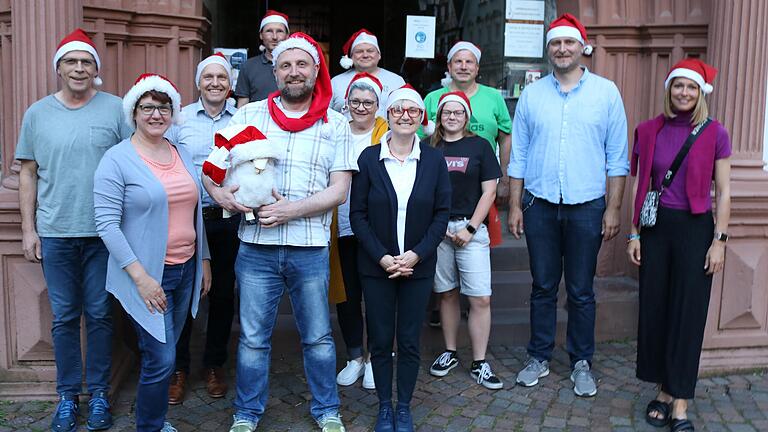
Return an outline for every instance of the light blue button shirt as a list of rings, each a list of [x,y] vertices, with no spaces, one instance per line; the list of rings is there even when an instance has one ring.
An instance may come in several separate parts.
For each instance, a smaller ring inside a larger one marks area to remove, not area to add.
[[[552,73],[525,88],[516,107],[512,130],[512,150],[508,172],[509,177],[524,180],[524,186],[535,196],[553,203],[580,204],[606,195],[606,176],[626,176],[629,172],[627,122],[621,95],[613,82],[583,69],[584,73],[576,87],[566,93],[561,90],[559,82]]]
[[[214,147],[214,136],[216,132],[227,126],[230,120],[237,110],[234,105],[228,101],[221,113],[212,118],[205,110],[202,102],[199,98],[198,101],[183,107],[181,112],[183,121],[180,125],[175,125],[166,132],[166,137],[173,142],[185,148],[192,158],[199,177],[202,172],[202,166]],[[217,205],[203,187],[202,192],[202,202],[204,207]]]

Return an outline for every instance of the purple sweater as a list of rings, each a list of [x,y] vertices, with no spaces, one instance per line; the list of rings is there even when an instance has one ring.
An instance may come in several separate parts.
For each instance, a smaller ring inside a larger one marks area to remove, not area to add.
[[[726,158],[731,155],[731,144],[726,129],[714,120],[694,144],[678,170],[671,184],[662,195],[660,205],[667,208],[691,211],[693,213],[703,213],[711,209],[712,204],[710,194],[714,160]],[[661,116],[640,124],[635,131],[635,142],[632,159],[632,175],[641,175],[635,205],[633,224],[638,225],[639,211],[650,184],[649,178],[653,179],[652,186],[653,190],[660,190],[664,174],[671,164],[693,128],[690,122],[690,113],[682,113],[674,118],[665,118]],[[689,164],[692,160],[699,165],[690,175]],[[648,167],[649,151],[652,155],[652,164]],[[689,188],[698,189],[692,192]]]

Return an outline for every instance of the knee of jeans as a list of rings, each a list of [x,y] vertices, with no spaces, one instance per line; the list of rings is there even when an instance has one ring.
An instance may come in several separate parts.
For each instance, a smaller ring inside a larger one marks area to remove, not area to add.
[[[75,326],[79,327],[82,311],[81,307],[78,305],[59,305],[53,309],[52,325],[53,329],[69,326]]]
[[[172,349],[168,349],[164,346],[163,349],[142,352],[142,375],[147,382],[159,382],[170,377],[174,371],[175,367],[175,347],[171,344]]]
[[[112,320],[111,305],[107,304],[108,305],[86,305],[84,309],[84,314],[86,319],[86,323],[91,322],[108,323],[111,325]]]
[[[576,295],[570,295],[569,293],[567,300],[569,304],[576,306],[588,306],[596,304],[594,293],[587,290],[583,290],[585,291]]]

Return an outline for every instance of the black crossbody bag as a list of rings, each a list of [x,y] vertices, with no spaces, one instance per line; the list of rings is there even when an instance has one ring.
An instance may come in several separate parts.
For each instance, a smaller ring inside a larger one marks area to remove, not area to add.
[[[661,190],[657,191],[653,190],[648,191],[641,208],[640,217],[640,227],[652,227],[656,224],[658,208],[661,196],[665,189],[669,187],[673,180],[678,170],[693,144],[700,135],[703,130],[711,123],[711,119],[707,118],[706,120],[695,127],[690,134],[681,148],[669,169],[666,171],[664,179],[662,183]]]

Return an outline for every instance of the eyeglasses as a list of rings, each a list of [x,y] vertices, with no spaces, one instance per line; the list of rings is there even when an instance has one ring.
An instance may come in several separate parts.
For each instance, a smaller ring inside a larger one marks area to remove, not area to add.
[[[172,108],[170,104],[155,105],[153,104],[139,104],[138,107],[142,114],[147,116],[151,116],[156,109],[162,116],[166,116],[172,113]]]
[[[95,64],[94,60],[88,59],[66,58],[60,59],[60,64],[63,64],[69,67],[74,67],[81,63],[83,68],[88,68],[93,67]]]
[[[394,117],[398,118],[403,116],[403,114],[407,112],[410,118],[416,118],[422,116],[423,110],[417,107],[413,107],[405,109],[400,106],[396,106],[389,109],[389,113]]]
[[[365,110],[371,110],[374,106],[376,103],[375,101],[367,100],[363,100],[363,101],[356,99],[352,99],[348,101],[350,108],[356,109],[360,107],[361,104]]]
[[[450,118],[452,114],[454,116],[458,119],[464,118],[466,114],[466,111],[462,109],[463,110],[447,110],[443,109],[441,112],[441,116],[444,118]]]

